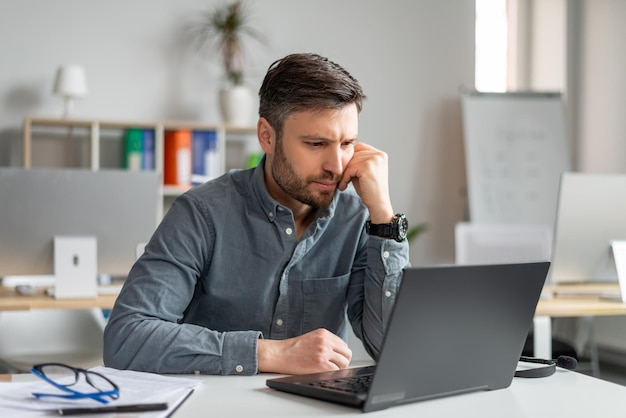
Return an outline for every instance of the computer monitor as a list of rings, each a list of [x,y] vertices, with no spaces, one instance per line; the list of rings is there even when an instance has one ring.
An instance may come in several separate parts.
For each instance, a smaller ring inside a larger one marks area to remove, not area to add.
[[[55,236],[95,236],[97,240],[97,273],[125,277],[136,259],[136,249],[139,244],[147,242],[156,228],[159,181],[156,172],[140,171],[110,170],[92,171],[84,169],[46,169],[0,168],[0,277],[54,275],[53,242]]]
[[[626,240],[626,174],[594,174],[565,172],[561,177],[552,258],[552,264],[548,280],[553,283],[580,282],[617,282],[618,277],[612,250],[612,241]]]

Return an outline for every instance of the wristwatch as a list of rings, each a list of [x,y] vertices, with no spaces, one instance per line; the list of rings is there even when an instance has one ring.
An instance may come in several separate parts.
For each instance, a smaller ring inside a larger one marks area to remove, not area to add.
[[[404,214],[395,214],[393,221],[386,224],[372,224],[369,219],[366,221],[365,228],[367,234],[387,238],[391,238],[398,242],[403,242],[406,238],[408,227],[408,222]]]

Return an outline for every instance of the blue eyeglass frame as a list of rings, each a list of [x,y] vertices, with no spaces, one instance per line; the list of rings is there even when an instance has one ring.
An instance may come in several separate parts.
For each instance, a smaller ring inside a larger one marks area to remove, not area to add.
[[[82,399],[89,398],[107,405],[110,401],[104,397],[108,397],[115,400],[119,398],[119,387],[115,383],[105,376],[99,373],[66,365],[61,363],[47,363],[34,365],[31,370],[32,373],[48,383],[59,389],[69,394],[63,394],[31,393],[38,399],[45,397],[54,397],[68,399]],[[75,373],[76,381],[70,385],[65,385],[58,383],[46,376],[47,375],[40,369],[51,366],[65,368]],[[86,382],[99,391],[90,393],[77,391],[69,387],[76,383],[80,374],[84,374]],[[90,380],[88,376],[95,375],[103,379],[112,385],[113,389],[109,391],[100,391]]]

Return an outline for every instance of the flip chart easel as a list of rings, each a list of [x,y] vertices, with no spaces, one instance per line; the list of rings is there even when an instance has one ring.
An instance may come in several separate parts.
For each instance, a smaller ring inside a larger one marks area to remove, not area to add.
[[[470,221],[486,223],[541,224],[554,225],[561,172],[570,170],[570,158],[566,138],[563,103],[560,93],[517,92],[513,93],[483,93],[465,90],[462,94],[462,104]]]

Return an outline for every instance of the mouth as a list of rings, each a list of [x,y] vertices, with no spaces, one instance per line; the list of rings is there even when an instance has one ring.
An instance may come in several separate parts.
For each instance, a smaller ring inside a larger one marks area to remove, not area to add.
[[[318,189],[326,191],[331,191],[335,190],[337,186],[337,182],[329,181],[315,181],[313,182],[312,182]]]

